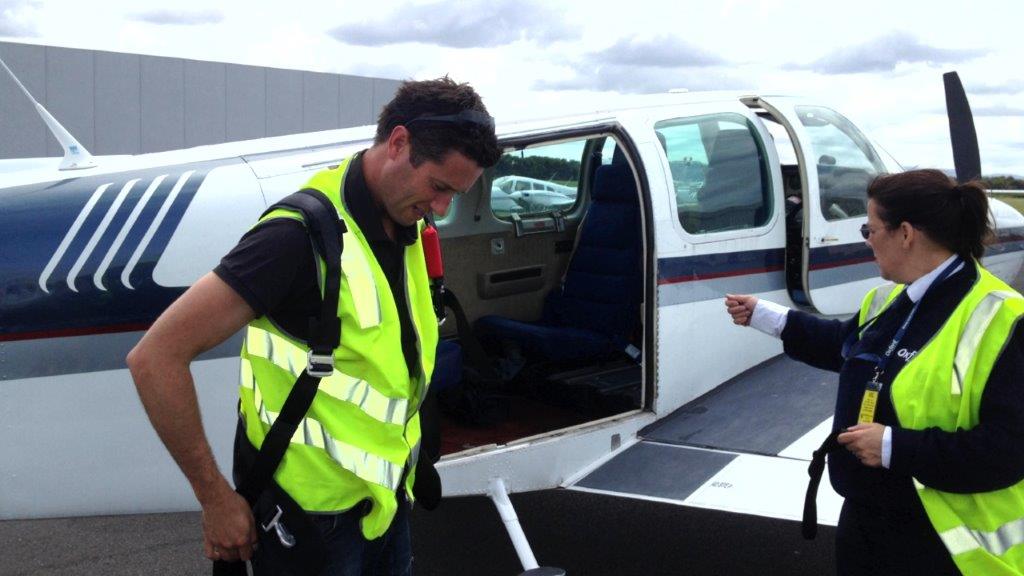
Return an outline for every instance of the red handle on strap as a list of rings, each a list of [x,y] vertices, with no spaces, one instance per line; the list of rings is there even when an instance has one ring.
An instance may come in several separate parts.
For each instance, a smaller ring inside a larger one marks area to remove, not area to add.
[[[444,276],[442,258],[437,229],[429,225],[422,230],[421,237],[428,275],[429,279],[440,279]]]

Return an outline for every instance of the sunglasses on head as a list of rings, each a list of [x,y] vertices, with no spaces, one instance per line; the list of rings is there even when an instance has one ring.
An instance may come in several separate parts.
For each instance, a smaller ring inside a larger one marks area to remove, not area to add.
[[[405,122],[406,127],[418,122],[452,123],[459,124],[468,124],[480,126],[486,128],[493,129],[495,125],[494,118],[489,115],[485,112],[467,109],[463,110],[456,114],[438,115],[424,115]]]

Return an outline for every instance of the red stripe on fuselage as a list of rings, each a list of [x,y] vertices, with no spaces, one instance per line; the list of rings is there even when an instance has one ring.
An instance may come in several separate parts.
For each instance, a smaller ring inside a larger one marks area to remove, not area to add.
[[[151,326],[151,323],[141,323],[139,324],[129,324],[98,327],[92,327],[74,328],[46,331],[27,332],[6,334],[0,334],[0,342],[70,337],[128,332],[145,331]]]

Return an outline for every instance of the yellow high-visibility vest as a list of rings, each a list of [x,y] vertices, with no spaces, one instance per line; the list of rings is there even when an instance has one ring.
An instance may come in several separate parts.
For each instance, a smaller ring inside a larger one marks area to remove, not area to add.
[[[438,333],[420,239],[404,249],[404,279],[407,301],[395,302],[386,277],[363,234],[344,204],[344,182],[350,158],[336,168],[316,173],[305,187],[319,190],[329,198],[346,225],[338,313],[341,323],[341,343],[333,352],[334,374],[322,379],[312,405],[296,432],[273,478],[305,511],[323,513],[342,512],[367,499],[372,502],[371,512],[362,519],[362,533],[368,539],[378,538],[387,530],[397,510],[397,492],[405,469],[405,487],[411,502],[421,435],[419,412],[434,365]],[[298,376],[306,369],[308,347],[263,316],[248,324],[241,353],[240,405],[249,441],[259,449]],[[398,305],[408,309],[416,335],[421,371],[411,378],[403,353]],[[259,222],[274,218],[303,219],[299,213],[284,208],[268,212]],[[322,292],[325,267],[320,261],[318,281]]]
[[[902,369],[891,384],[891,399],[901,427],[918,430],[936,427],[948,432],[971,429],[978,425],[981,400],[988,377],[1024,310],[1024,297],[975,262],[970,262],[978,269],[978,279],[937,333]],[[928,487],[914,479],[916,490],[931,522],[961,572],[967,576],[1024,575],[1024,481],[1003,489],[983,493],[955,494]],[[859,318],[861,325],[882,310],[903,289],[890,284],[868,292],[862,304]]]

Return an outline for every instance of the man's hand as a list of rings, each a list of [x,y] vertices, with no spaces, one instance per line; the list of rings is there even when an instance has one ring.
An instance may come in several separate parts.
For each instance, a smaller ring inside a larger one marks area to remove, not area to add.
[[[245,499],[225,485],[225,490],[204,503],[202,516],[204,540],[204,549],[206,557],[212,560],[239,561],[248,561],[251,557],[257,541],[257,534],[251,509]]]
[[[235,493],[218,469],[203,429],[190,364],[195,357],[224,341],[245,326],[256,314],[244,299],[213,273],[208,273],[191,287],[160,316],[131,352],[127,359],[140,399],[155,430],[189,481],[203,509],[205,554],[212,559],[233,560],[251,557],[251,545],[255,540],[255,530],[251,512],[245,500]]]
[[[877,423],[859,424],[848,428],[838,436],[838,442],[843,445],[860,460],[863,465],[877,468],[882,466],[882,440],[885,426]]]
[[[751,317],[758,300],[757,296],[727,294],[725,300],[725,305],[729,314],[731,315],[734,323],[741,326],[749,326]]]

